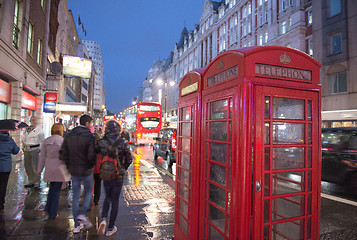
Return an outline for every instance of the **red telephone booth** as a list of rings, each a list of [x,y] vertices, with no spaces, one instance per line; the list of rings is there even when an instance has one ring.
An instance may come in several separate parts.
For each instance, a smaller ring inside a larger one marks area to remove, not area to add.
[[[188,72],[182,79],[179,85],[178,121],[178,143],[181,147],[177,151],[176,163],[177,169],[176,173],[175,224],[175,239],[198,239],[198,208],[197,208],[199,197],[196,193],[198,192],[200,187],[198,183],[200,175],[199,172],[199,161],[200,147],[199,142],[194,140],[199,138],[200,134],[200,119],[201,99],[202,77],[204,68]]]
[[[216,57],[207,67],[203,75],[202,88],[202,103],[196,114],[201,123],[196,125],[200,130],[199,135],[194,135],[191,141],[195,144],[200,144],[200,153],[192,157],[191,173],[200,175],[198,180],[194,179],[188,187],[195,190],[190,192],[190,199],[196,199],[188,209],[188,216],[198,214],[196,221],[192,218],[186,227],[191,230],[186,239],[319,239],[321,142],[321,134],[320,113],[321,109],[319,76],[320,64],[304,53],[290,48],[273,46],[245,48],[226,52]],[[179,143],[178,152],[183,151],[184,145]],[[185,100],[180,97],[179,105]],[[176,239],[185,239],[178,235]]]

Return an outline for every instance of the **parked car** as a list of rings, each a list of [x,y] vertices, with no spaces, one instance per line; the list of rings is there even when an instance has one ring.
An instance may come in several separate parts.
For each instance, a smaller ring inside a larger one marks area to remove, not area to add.
[[[174,128],[163,128],[165,129],[161,129],[155,143],[154,142],[153,148],[154,160],[157,160],[159,156],[163,158],[167,163],[169,167],[172,167],[173,163],[177,162],[176,161],[176,134],[177,130]]]
[[[342,184],[348,184],[351,188],[352,192],[357,193],[357,128],[326,128],[322,130],[322,180]]]

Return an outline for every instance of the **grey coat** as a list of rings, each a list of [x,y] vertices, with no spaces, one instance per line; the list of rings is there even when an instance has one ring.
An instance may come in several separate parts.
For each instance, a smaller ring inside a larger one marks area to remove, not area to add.
[[[64,162],[59,159],[59,151],[63,142],[63,137],[56,135],[52,135],[52,136],[44,140],[42,144],[41,149],[39,156],[37,172],[42,172],[43,168],[45,168],[44,178],[43,180],[47,182],[66,182],[70,181],[70,175],[68,171]]]

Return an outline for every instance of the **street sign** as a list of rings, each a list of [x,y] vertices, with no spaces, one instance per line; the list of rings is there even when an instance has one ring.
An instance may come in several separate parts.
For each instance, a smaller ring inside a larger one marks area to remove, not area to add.
[[[56,111],[56,103],[54,102],[45,102],[43,106],[43,112],[48,113],[55,113]]]

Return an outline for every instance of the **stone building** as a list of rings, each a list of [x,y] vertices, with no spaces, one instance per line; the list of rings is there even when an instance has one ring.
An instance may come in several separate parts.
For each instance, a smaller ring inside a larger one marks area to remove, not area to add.
[[[177,99],[170,101],[166,101],[167,105],[165,108],[170,110],[168,114],[172,117],[172,124],[177,117],[176,115],[178,91],[177,86],[181,79],[188,71],[207,66],[216,56],[225,51],[245,47],[257,45],[279,45],[295,48],[312,55],[312,0],[225,0],[219,1],[205,0],[199,24],[195,25],[193,30],[188,30],[185,26],[181,33],[179,41],[175,45],[171,63],[164,73],[160,73],[161,77],[165,83],[173,83],[172,87],[165,88],[164,96],[170,96]],[[158,95],[154,90],[150,95],[155,96]],[[153,97],[152,101],[156,101]]]
[[[318,0],[314,0],[313,3],[314,22],[313,27],[313,40],[314,48],[313,57],[322,64],[321,71],[322,95],[322,113],[323,127],[357,127],[357,67],[357,50],[357,14],[357,1],[353,0],[332,0],[326,1]]]
[[[0,0],[0,83],[1,87],[0,100],[0,119],[10,118],[22,120],[29,123],[29,118],[34,115],[39,116],[41,122],[42,102],[42,94],[46,85],[46,76],[47,56],[45,52],[49,28],[47,23],[50,13],[49,4],[50,0]],[[20,145],[20,139],[22,136],[22,131],[17,131],[13,133],[16,143]]]

